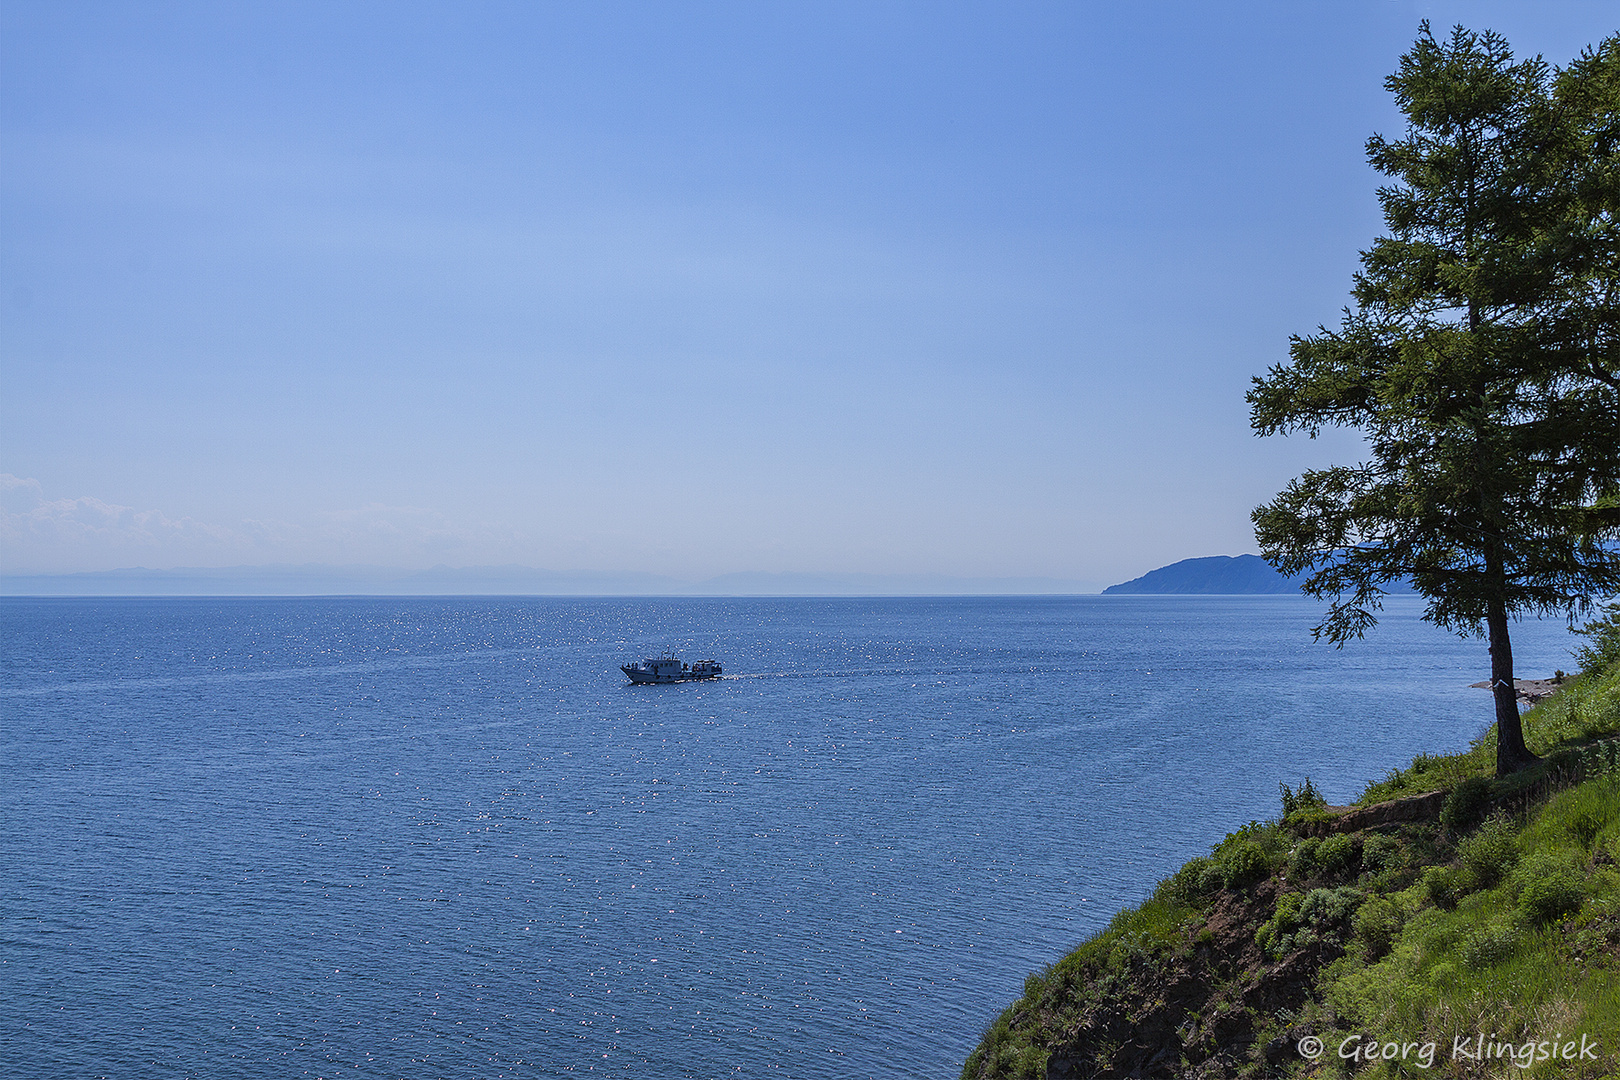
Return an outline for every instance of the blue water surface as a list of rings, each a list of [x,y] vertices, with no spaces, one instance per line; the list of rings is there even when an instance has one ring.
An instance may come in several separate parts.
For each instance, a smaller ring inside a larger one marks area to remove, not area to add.
[[[7,599],[0,602],[0,988],[0,1076],[227,1077],[953,1077],[986,1025],[1020,992],[1024,975],[1054,961],[1177,866],[1247,820],[1277,814],[1277,783],[1310,777],[1336,802],[1420,751],[1459,749],[1491,720],[1485,647],[1419,623],[1417,601],[1397,598],[1368,640],[1337,650],[1309,638],[1320,608],[1298,598],[1029,597],[840,599]],[[631,687],[616,666],[663,649],[722,660],[728,677],[716,682]],[[1562,623],[1516,626],[1521,674],[1572,666]]]

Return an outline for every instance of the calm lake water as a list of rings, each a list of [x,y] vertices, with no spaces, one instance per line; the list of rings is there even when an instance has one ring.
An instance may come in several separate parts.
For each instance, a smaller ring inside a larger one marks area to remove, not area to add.
[[[7,599],[0,602],[0,988],[0,1076],[229,1077],[949,1077],[1029,972],[1054,961],[1184,861],[1247,820],[1278,813],[1277,783],[1309,776],[1336,802],[1421,750],[1458,749],[1490,722],[1485,646],[1420,624],[1415,600],[1397,599],[1368,640],[1337,651],[1308,637],[1319,608],[1298,598],[1043,597],[860,599]],[[635,687],[616,665],[664,648],[725,663],[721,682]],[[1573,667],[1563,624],[1519,624],[1515,653],[1525,676]]]

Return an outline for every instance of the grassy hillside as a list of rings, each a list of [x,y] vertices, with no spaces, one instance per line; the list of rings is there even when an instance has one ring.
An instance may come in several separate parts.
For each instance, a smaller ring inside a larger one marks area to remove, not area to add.
[[[1527,740],[1545,761],[1501,782],[1492,778],[1493,735],[1452,756],[1424,756],[1370,785],[1354,813],[1325,808],[1308,781],[1300,792],[1284,787],[1279,820],[1250,823],[1164,881],[1141,907],[1120,912],[1108,927],[1048,969],[1027,977],[1024,995],[995,1020],[963,1068],[964,1079],[1029,1077],[1620,1077],[1620,737],[1620,630],[1613,619],[1582,657],[1589,671],[1525,716]]]

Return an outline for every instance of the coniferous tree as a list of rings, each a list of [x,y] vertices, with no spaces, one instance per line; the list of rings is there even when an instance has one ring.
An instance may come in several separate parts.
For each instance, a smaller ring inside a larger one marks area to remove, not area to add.
[[[1509,622],[1518,613],[1575,615],[1620,588],[1620,233],[1620,38],[1611,38],[1558,73],[1537,58],[1516,62],[1501,36],[1458,29],[1437,41],[1426,24],[1387,85],[1408,119],[1404,139],[1370,138],[1368,160],[1393,182],[1378,191],[1388,232],[1365,252],[1341,326],[1292,340],[1289,362],[1256,379],[1248,396],[1253,429],[1264,435],[1341,425],[1366,435],[1368,461],[1304,473],[1252,515],[1263,554],[1285,575],[1309,571],[1304,592],[1335,601],[1316,633],[1341,644],[1374,624],[1384,584],[1404,576],[1427,601],[1426,620],[1489,640],[1500,775],[1534,760],[1524,742],[1516,700]]]

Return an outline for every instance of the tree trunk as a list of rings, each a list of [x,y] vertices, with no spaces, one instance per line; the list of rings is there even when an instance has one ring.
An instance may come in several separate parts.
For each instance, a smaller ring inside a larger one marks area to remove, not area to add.
[[[1487,533],[1483,547],[1484,567],[1488,590],[1486,620],[1491,661],[1491,687],[1494,700],[1497,735],[1496,776],[1500,777],[1516,772],[1537,759],[1526,746],[1519,712],[1505,598],[1507,577],[1499,531],[1493,530],[1503,516],[1481,492],[1482,519],[1492,531]],[[1470,322],[1475,322],[1476,311],[1470,303]],[[1481,476],[1491,476],[1492,470],[1482,467]]]
[[[1494,598],[1488,602],[1487,623],[1491,661],[1491,685],[1494,699],[1498,740],[1496,770],[1497,776],[1504,776],[1519,770],[1537,759],[1526,747],[1518,706],[1507,614],[1503,602]]]

